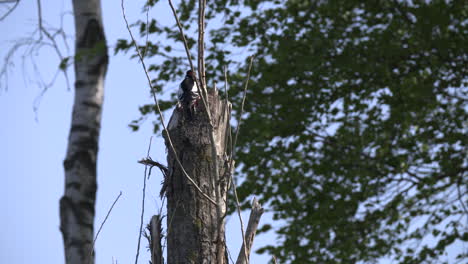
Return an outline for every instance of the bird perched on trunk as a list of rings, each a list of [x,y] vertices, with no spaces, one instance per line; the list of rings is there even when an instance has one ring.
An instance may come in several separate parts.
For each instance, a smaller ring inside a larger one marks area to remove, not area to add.
[[[199,94],[197,85],[195,79],[196,78],[192,70],[188,70],[184,79],[180,84],[178,92],[178,97],[180,105],[187,110],[188,115],[191,120],[195,112],[195,107],[199,98]]]

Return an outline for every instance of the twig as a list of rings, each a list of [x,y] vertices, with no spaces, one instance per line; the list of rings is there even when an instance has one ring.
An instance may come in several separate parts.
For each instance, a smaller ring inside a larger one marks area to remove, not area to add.
[[[91,246],[91,248],[88,259],[91,263],[91,258],[92,253],[94,250],[94,246],[99,234],[108,218],[113,208],[121,196],[122,195],[122,191],[121,190],[119,194],[116,198],[108,211],[106,216],[105,217],[105,218],[101,224],[100,227],[93,240],[93,242]]]
[[[14,1],[4,1],[0,2],[0,4],[15,2],[15,3],[0,19],[0,21],[4,20],[12,11],[13,13],[13,11],[18,5],[20,1],[21,0],[15,0],[17,1],[12,0]]]
[[[226,250],[228,254],[229,260],[232,262],[230,263],[235,263],[233,259],[232,258],[231,254],[228,248],[226,246]]]
[[[48,39],[52,42],[52,46],[56,52],[61,62],[62,64],[62,62],[65,58],[62,54],[55,39],[55,34],[51,35],[47,29],[43,27],[42,18],[42,13],[41,4],[40,0],[37,0],[38,10],[38,22],[39,26],[40,40],[42,39],[42,33],[44,33]],[[70,89],[69,78],[65,67],[63,70],[63,72],[67,85],[69,91]],[[61,28],[59,31],[62,30]]]
[[[40,36],[42,39],[42,28],[43,30],[42,21],[42,14],[41,1],[39,0],[37,0],[38,12],[38,23],[40,31]]]
[[[236,264],[244,264],[249,263],[249,258],[251,249],[256,232],[260,219],[264,211],[264,210],[255,198],[254,197],[252,204],[252,208],[246,232],[246,244],[241,248]]]
[[[142,64],[143,69],[147,78],[156,106],[164,130],[168,131],[164,121],[164,117],[163,116],[156,96],[156,92],[155,92],[145,64],[143,58],[134,38],[133,34],[130,29],[128,22],[126,18],[124,6],[124,0],[121,0],[121,6],[123,15],[126,25],[128,31],[131,37],[136,50]],[[181,169],[184,175],[192,184],[198,192],[216,206],[216,202],[201,190],[201,189],[196,183],[188,174],[185,170],[178,156],[169,134],[167,132],[169,144],[174,154],[176,161]]]
[[[457,186],[458,199],[466,215],[468,216],[468,212],[467,208],[464,203],[463,201],[463,197],[461,193],[460,187],[457,183],[456,188]]]
[[[140,225],[138,238],[137,249],[135,260],[135,264],[139,263],[138,262],[139,253],[140,247],[141,238],[143,226],[144,211],[145,203],[146,180],[147,174],[147,170],[148,166],[146,165],[145,164],[144,177],[143,187],[142,194],[142,206],[140,220]],[[147,160],[149,157],[149,155],[151,147],[152,141],[152,137],[150,137],[150,140],[147,153]],[[151,172],[151,167],[150,170]]]
[[[244,104],[245,102],[248,85],[248,83],[250,79],[250,74],[254,56],[251,56],[249,66],[246,80],[243,93],[243,97],[241,105],[241,107],[237,122],[236,133],[234,138],[233,147],[231,150],[232,155],[231,156],[231,160],[233,159],[235,152],[234,148],[235,149],[239,132],[241,123],[242,116],[244,109]]]
[[[34,65],[34,58],[44,46],[50,47],[54,50],[61,62],[66,58],[62,53],[57,42],[56,38],[60,36],[64,36],[65,34],[62,28],[45,28],[43,24],[41,2],[37,1],[38,8],[37,12],[38,18],[38,28],[28,37],[15,44],[6,54],[3,65],[0,71],[0,79],[5,79],[5,90],[7,90],[8,80],[8,68],[13,66],[12,60],[13,55],[18,52],[20,48],[26,49],[22,56],[24,66],[25,64],[25,58],[29,56]],[[41,89],[41,95],[36,98],[37,102],[47,90],[51,84],[53,84],[58,74],[55,74],[50,83],[45,83],[39,75],[38,80],[39,86]],[[70,90],[70,83],[66,68],[58,68],[58,72],[62,71],[66,81],[68,89]],[[26,78],[27,73],[23,65],[23,71],[24,71],[23,78]],[[67,48],[68,44],[64,37],[64,43]],[[47,36],[46,40],[43,38],[42,33]],[[53,33],[49,33],[50,30]],[[35,35],[39,33],[39,36]]]
[[[175,9],[173,5],[171,0],[168,0],[169,4],[171,8],[180,32],[181,38],[182,38],[186,53],[187,57],[189,61],[190,67],[193,72],[195,72],[191,56],[188,45],[188,43],[183,32],[183,28],[180,22]]]
[[[247,264],[249,260],[247,254],[248,252],[246,246],[247,245],[245,236],[244,231],[244,227],[242,218],[240,210],[240,205],[238,197],[236,188],[236,184],[233,177],[234,169],[234,165],[235,147],[237,139],[238,133],[239,133],[241,120],[248,84],[250,77],[250,73],[252,65],[253,59],[254,58],[252,55],[250,62],[246,81],[244,89],[244,93],[240,113],[238,119],[235,138],[234,142],[231,146],[231,152],[229,166],[228,171],[233,189],[236,205],[236,207],[241,227],[241,231],[243,242],[243,250]],[[228,188],[229,190],[229,185]]]

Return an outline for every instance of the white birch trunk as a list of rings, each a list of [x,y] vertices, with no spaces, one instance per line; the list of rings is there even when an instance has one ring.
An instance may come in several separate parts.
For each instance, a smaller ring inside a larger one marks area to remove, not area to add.
[[[107,48],[103,29],[100,0],[73,0],[73,7],[75,22],[75,73],[76,77],[75,86],[75,97],[67,153],[64,163],[65,175],[65,192],[60,201],[61,230],[64,242],[65,258],[65,264],[94,264],[94,255],[92,247],[94,229],[95,201],[97,187],[96,174],[96,166],[104,88],[104,78],[106,73],[108,62]]]

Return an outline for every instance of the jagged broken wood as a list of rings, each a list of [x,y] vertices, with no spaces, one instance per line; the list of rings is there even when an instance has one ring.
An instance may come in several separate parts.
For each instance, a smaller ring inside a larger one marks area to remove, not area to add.
[[[164,176],[167,176],[168,170],[167,166],[164,165],[158,162],[153,160],[150,158],[146,158],[138,161],[138,163],[150,166],[154,166],[160,169]]]
[[[246,242],[246,245],[241,247],[236,264],[245,264],[249,263],[251,249],[258,225],[261,217],[264,211],[262,207],[258,202],[256,198],[254,198],[252,204],[252,209],[250,214],[249,221],[247,226],[245,238]],[[248,251],[244,254],[244,249]]]
[[[159,215],[154,215],[151,219],[150,223],[148,224],[147,229],[148,233],[144,233],[149,242],[149,247],[151,254],[151,264],[163,264],[164,262],[162,246],[161,242],[163,237],[162,230],[162,217]]]
[[[167,187],[167,182],[168,170],[167,166],[164,165],[158,162],[153,160],[149,157],[148,158],[142,159],[138,161],[138,163],[146,165],[152,167],[150,168],[155,167],[159,168],[162,173],[164,177],[163,181],[162,182],[162,186],[160,192],[160,196],[161,198],[164,197]]]

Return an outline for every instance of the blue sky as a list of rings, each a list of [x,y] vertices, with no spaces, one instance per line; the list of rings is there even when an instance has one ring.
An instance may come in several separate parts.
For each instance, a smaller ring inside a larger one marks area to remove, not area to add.
[[[0,263],[64,263],[62,239],[59,229],[59,200],[63,192],[63,162],[67,144],[74,90],[68,90],[62,74],[42,97],[37,113],[32,110],[41,91],[36,83],[37,79],[30,62],[25,63],[27,75],[21,65],[21,55],[14,58],[15,66],[11,68],[6,91],[3,85],[0,94],[0,168],[2,183],[0,187],[0,226],[4,227],[0,239]],[[98,188],[95,227],[96,231],[119,192],[124,192],[100,234],[96,244],[96,263],[112,263],[112,257],[120,263],[133,263],[136,252],[141,206],[144,167],[136,162],[146,155],[152,129],[151,122],[146,122],[137,133],[131,132],[127,124],[139,116],[138,106],[151,102],[145,77],[140,65],[123,54],[115,56],[110,48],[111,57],[105,84],[105,95],[98,161]],[[4,57],[15,40],[30,36],[37,26],[37,7],[35,1],[22,1],[15,11],[0,24],[0,58]],[[113,46],[118,38],[128,38],[120,7],[120,1],[103,1],[104,26],[109,46]],[[161,174],[154,172],[147,186],[145,217],[145,224],[160,207],[159,193]],[[71,0],[42,1],[43,19],[51,25],[59,25],[61,12],[71,11]],[[60,62],[53,50],[45,47],[35,58],[44,80],[51,80]],[[234,259],[237,255],[241,242],[237,217],[232,215],[228,220],[227,232],[228,246]],[[140,12],[144,1],[127,1],[126,10],[129,21],[134,21],[143,16]],[[151,152],[152,158],[165,163],[165,148],[160,137],[155,136]],[[163,8],[153,9],[149,15],[164,21],[172,19],[168,5]],[[66,14],[63,26],[67,34],[74,35],[73,17]],[[148,263],[149,257],[146,248],[147,243],[143,239],[138,263]],[[267,243],[274,243],[274,236],[262,236],[254,242],[254,249]],[[252,255],[251,263],[266,263],[271,257]],[[0,15],[6,11],[5,6],[0,6]],[[73,86],[73,72],[69,70],[70,78]],[[243,213],[243,219],[247,221],[248,213]],[[269,218],[267,214],[263,222]]]

